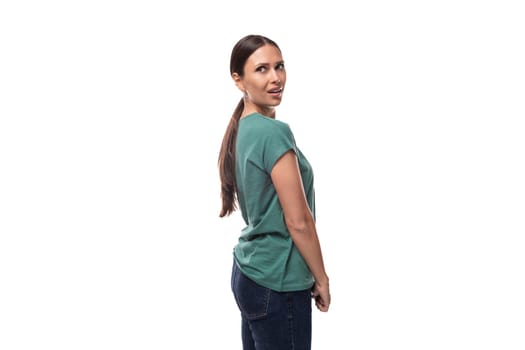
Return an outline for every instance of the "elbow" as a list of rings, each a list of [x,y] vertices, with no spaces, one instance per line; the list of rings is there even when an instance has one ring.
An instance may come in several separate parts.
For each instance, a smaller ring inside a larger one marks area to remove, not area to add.
[[[294,235],[295,234],[306,234],[312,231],[312,223],[314,222],[305,215],[300,217],[294,218],[285,218],[285,222],[290,234]]]

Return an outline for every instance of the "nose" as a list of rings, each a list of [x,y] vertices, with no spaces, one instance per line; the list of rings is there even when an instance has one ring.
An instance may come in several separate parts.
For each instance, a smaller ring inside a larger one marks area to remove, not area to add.
[[[280,84],[281,82],[281,77],[280,73],[276,70],[275,69],[271,71],[273,72],[272,78],[272,82],[275,83]]]

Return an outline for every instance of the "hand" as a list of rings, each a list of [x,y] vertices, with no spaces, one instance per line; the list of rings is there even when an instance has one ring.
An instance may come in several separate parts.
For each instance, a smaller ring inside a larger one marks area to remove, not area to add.
[[[329,308],[331,302],[331,298],[329,288],[329,283],[324,284],[320,284],[316,282],[312,288],[311,294],[315,301],[316,307],[322,312],[327,312]]]

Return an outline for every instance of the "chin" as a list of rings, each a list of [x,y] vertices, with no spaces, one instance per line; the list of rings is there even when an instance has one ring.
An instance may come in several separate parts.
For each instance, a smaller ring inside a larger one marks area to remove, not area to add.
[[[279,106],[281,103],[281,99],[276,100],[270,101],[272,102],[268,104],[269,106],[274,107]]]

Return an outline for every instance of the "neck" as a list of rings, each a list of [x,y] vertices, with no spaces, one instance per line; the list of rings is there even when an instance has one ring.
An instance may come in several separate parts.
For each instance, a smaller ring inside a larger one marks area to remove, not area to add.
[[[270,118],[275,119],[276,113],[276,111],[274,107],[248,107],[243,110],[242,117],[246,116],[253,113],[258,113]]]

